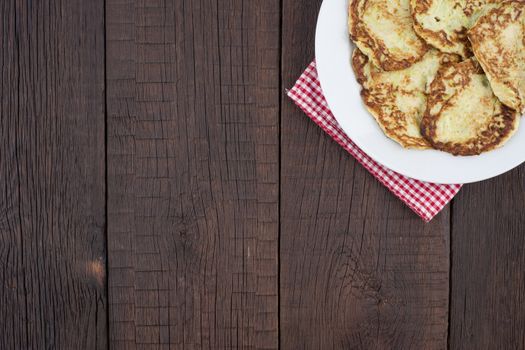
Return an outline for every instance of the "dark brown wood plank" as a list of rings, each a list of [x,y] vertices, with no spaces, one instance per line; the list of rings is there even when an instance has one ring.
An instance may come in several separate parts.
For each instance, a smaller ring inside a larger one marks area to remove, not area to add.
[[[108,186],[110,329],[110,342],[115,349],[156,348],[276,348],[278,339],[278,231],[279,37],[279,0],[107,0],[108,141]]]
[[[462,192],[454,202],[452,221],[452,244],[450,349],[523,349],[525,345],[525,227],[525,179],[524,166],[511,172],[489,181],[465,186]]]
[[[384,188],[289,101],[284,97],[282,114],[281,271],[281,344],[284,349],[441,349],[447,347],[449,251],[449,213],[447,209],[431,223],[427,225]],[[285,87],[291,85],[314,56],[314,38],[316,18],[321,1],[300,2],[292,0],[284,0],[283,27],[283,79]]]
[[[0,54],[0,263],[0,349],[82,349],[107,348],[105,275],[104,150],[104,45],[103,0],[70,0],[66,1],[0,1],[0,36],[2,43]]]

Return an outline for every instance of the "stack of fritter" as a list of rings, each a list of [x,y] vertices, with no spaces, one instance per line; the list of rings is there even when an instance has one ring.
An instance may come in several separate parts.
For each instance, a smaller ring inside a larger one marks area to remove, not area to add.
[[[433,148],[457,155],[476,155],[498,148],[507,142],[517,130],[521,113],[525,112],[525,0],[350,0],[349,11],[349,25],[350,35],[357,47],[353,55],[353,66],[362,89],[363,101],[386,135],[406,148],[426,149]]]

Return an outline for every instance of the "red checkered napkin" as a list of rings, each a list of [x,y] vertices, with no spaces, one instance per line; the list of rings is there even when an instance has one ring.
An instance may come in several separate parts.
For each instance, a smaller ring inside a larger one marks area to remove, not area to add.
[[[449,185],[428,183],[406,177],[391,170],[376,162],[355,145],[352,141],[343,131],[332,114],[322,93],[317,73],[315,62],[312,62],[299,79],[293,88],[288,91],[288,95],[307,115],[311,119],[355,158],[376,178],[423,219],[428,222],[444,208],[447,204],[461,189],[462,185]]]

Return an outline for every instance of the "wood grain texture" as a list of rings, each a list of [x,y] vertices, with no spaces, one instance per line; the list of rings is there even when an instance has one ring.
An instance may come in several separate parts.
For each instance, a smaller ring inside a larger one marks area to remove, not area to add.
[[[104,45],[103,0],[71,0],[67,1],[0,1],[0,36],[2,43],[0,56],[0,182],[0,349],[28,349],[33,348],[60,349],[107,348],[105,275],[104,152]]]
[[[115,349],[276,348],[278,339],[278,254],[279,50],[279,0],[107,0],[108,143],[108,228],[110,295],[110,342]]]
[[[525,170],[523,166],[513,171],[489,181],[466,186],[454,202],[452,226],[451,315],[450,333],[450,349],[525,349],[525,215]]]
[[[442,349],[446,347],[448,318],[449,230],[449,213],[447,209],[427,226],[401,202],[391,194],[289,101],[283,97],[282,120],[281,232],[281,288],[281,344],[284,349]],[[321,1],[301,2],[284,0],[283,25],[283,85],[291,86],[314,55],[314,26]]]

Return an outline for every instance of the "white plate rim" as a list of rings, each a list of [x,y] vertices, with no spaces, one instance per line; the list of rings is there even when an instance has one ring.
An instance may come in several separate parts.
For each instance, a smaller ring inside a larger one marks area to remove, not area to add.
[[[316,62],[319,80],[324,94],[331,111],[341,127],[357,146],[377,162],[394,171],[411,178],[427,182],[446,184],[462,184],[482,181],[495,177],[511,170],[525,162],[525,126],[521,126],[514,137],[502,148],[475,157],[456,157],[446,153],[433,150],[406,150],[385,136],[375,121],[362,104],[359,93],[360,89],[350,63],[352,46],[347,30],[347,14],[348,0],[324,0],[318,17],[315,42]],[[359,128],[352,127],[357,122],[361,123]],[[363,113],[367,115],[368,120],[363,117]]]

